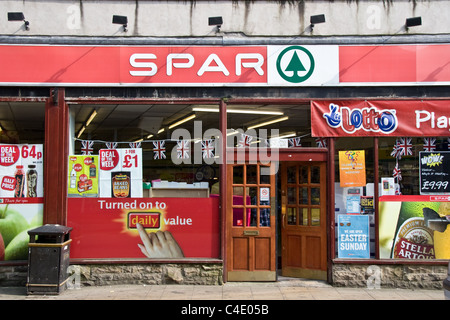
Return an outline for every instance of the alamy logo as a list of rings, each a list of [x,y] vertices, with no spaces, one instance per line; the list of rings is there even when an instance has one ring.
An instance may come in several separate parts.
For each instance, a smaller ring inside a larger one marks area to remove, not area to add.
[[[315,62],[313,56],[310,51],[303,47],[299,46],[290,46],[282,51],[279,55],[276,62],[277,71],[280,76],[285,80],[292,83],[298,83],[306,81],[312,74],[314,70],[315,66]]]
[[[374,107],[358,109],[358,108],[351,109],[344,106],[341,107],[332,103],[329,106],[329,113],[324,113],[323,117],[325,118],[329,126],[333,128],[341,128],[347,133],[353,133],[356,131],[361,129],[366,131],[379,132],[387,134],[391,133],[396,130],[398,123],[396,115],[396,110],[378,110]]]

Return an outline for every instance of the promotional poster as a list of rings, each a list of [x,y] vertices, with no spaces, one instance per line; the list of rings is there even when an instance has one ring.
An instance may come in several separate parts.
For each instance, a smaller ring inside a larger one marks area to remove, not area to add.
[[[338,215],[338,258],[370,258],[370,248],[369,225],[369,217],[365,215]]]
[[[18,145],[4,144],[0,146],[0,257],[0,261],[7,260],[26,260],[28,257],[28,245],[29,239],[28,230],[42,225],[43,221],[43,145],[39,144],[20,144]]]
[[[69,172],[68,193],[69,196],[89,196],[96,197],[98,194],[98,156],[90,155],[70,155],[69,158],[69,167],[68,174]]]
[[[435,220],[440,220],[450,215],[450,202],[447,196],[382,196],[380,199],[379,214],[380,212],[379,225],[379,236],[380,258],[411,259],[450,259],[450,227],[443,230],[434,229],[429,222]]]
[[[339,157],[340,187],[362,187],[366,185],[365,155],[364,150],[350,150],[348,151],[339,151]]]
[[[148,198],[132,199],[124,198],[120,199],[112,198],[68,198],[68,209],[67,226],[72,227],[71,237],[73,241],[71,247],[71,258],[134,258],[141,259],[190,258],[218,258],[220,254],[219,213],[219,198],[186,198],[181,201],[176,198]]]
[[[138,198],[143,196],[142,173],[142,148],[131,148],[129,149],[103,149],[99,150],[99,185],[99,197],[124,198]]]

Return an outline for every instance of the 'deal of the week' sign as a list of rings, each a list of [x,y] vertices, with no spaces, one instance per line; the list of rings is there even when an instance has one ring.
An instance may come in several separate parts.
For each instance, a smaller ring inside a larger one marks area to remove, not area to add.
[[[418,45],[348,46],[326,45],[248,46],[88,46],[50,45],[0,45],[0,84],[8,85],[71,86],[171,86],[176,87],[185,86],[318,86],[375,85],[397,84],[406,85],[435,84],[450,84],[450,65],[447,60],[450,53],[450,45]]]
[[[43,145],[39,144],[1,144],[0,149],[0,197],[5,198],[38,198],[43,197]]]
[[[410,137],[419,136],[442,136],[446,137],[450,135],[450,118],[447,111],[450,105],[448,101],[444,100],[358,100],[323,100],[311,102],[312,135],[319,137],[360,136],[405,136]]]

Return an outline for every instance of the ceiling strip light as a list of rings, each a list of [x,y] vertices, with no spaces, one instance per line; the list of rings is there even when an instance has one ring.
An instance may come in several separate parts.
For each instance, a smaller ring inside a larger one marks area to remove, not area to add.
[[[85,125],[86,127],[89,126],[89,125],[95,117],[97,115],[97,111],[95,110],[93,110],[93,111],[89,117]]]
[[[168,127],[170,128],[168,129],[171,129],[179,125],[195,118],[197,116],[194,114],[190,116],[189,116],[186,118],[174,123]]]
[[[265,122],[251,126],[250,126],[247,128],[248,130],[260,127],[269,125],[275,123],[287,120],[290,118],[287,116],[285,117],[280,118]]]
[[[283,115],[283,112],[275,111],[254,110],[246,109],[227,109],[227,113],[233,113],[252,114],[275,115]],[[208,108],[195,107],[191,110],[195,111],[206,112],[219,112],[219,108]]]

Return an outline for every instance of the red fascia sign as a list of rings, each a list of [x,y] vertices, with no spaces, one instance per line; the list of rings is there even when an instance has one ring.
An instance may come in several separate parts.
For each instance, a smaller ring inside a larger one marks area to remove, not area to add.
[[[329,86],[420,85],[450,85],[450,44],[430,45],[408,45],[354,46],[323,45],[249,46],[96,46],[56,45],[7,45],[0,45],[0,85],[49,86],[61,85],[68,86],[218,86]]]
[[[71,234],[71,259],[110,259],[119,258],[148,259],[137,245],[143,244],[137,225],[142,225],[146,232],[154,235],[158,232],[169,232],[183,252],[183,258],[216,258],[220,257],[219,197],[203,198],[183,198],[181,202],[179,198],[87,198],[68,198],[67,226],[74,228]]]
[[[95,86],[102,85],[139,85],[158,84],[183,85],[207,83],[213,84],[218,83],[267,83],[267,47],[146,47],[90,46],[20,46],[2,45],[0,49],[0,83],[32,85],[58,84]]]
[[[366,136],[402,136],[415,137],[430,136],[435,137],[442,136],[446,137],[450,136],[450,117],[448,111],[450,107],[450,101],[446,100],[394,100],[354,101],[323,100],[311,102],[312,136],[319,137]]]

